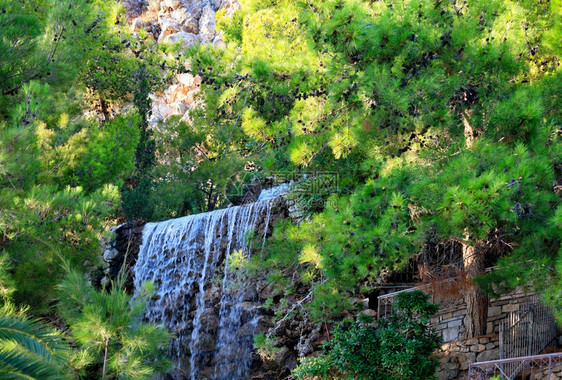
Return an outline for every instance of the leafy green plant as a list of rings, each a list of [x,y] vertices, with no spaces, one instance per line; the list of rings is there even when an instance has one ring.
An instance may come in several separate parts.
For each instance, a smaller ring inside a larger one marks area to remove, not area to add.
[[[355,321],[346,320],[336,325],[329,341],[324,345],[325,353],[316,358],[305,358],[293,372],[294,376],[299,379],[319,378],[323,379],[340,378],[394,380],[402,379],[421,380],[436,378],[435,372],[440,360],[430,357],[439,346],[441,339],[439,335],[428,326],[430,317],[437,312],[439,307],[428,302],[429,296],[419,291],[398,294],[392,314],[375,324],[372,317],[361,314]]]
[[[275,346],[277,343],[275,337],[269,337],[264,334],[259,334],[254,336],[254,346],[257,350],[258,353],[262,358],[272,360],[277,353],[281,351],[281,348]]]
[[[169,368],[170,360],[166,358],[165,351],[171,338],[170,333],[162,327],[142,320],[147,300],[153,292],[153,285],[148,282],[135,298],[125,291],[125,277],[120,275],[109,289],[95,290],[80,273],[72,270],[66,265],[67,278],[58,286],[60,293],[59,312],[70,326],[70,335],[79,346],[72,363],[78,373],[88,372],[93,376],[104,378],[116,377],[130,379],[150,379],[155,372],[163,372]]]
[[[61,333],[38,319],[29,318],[26,314],[29,308],[18,308],[12,304],[10,297],[14,290],[14,283],[9,272],[8,256],[0,252],[0,377],[8,379],[59,379],[70,378],[70,365],[71,348],[63,338]]]
[[[48,326],[39,320],[28,318],[22,310],[16,311],[14,307],[9,305],[5,305],[0,308],[0,377],[7,379],[70,379],[70,372],[69,359],[71,355],[71,348],[63,338],[60,332]]]

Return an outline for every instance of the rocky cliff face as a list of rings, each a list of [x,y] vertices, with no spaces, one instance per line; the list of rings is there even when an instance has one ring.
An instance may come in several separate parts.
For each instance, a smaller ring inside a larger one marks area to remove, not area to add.
[[[158,43],[179,43],[186,49],[197,43],[212,44],[218,47],[225,46],[221,36],[216,30],[216,12],[222,9],[227,17],[240,8],[238,0],[125,0],[124,4],[129,15],[130,25],[133,32],[144,30]],[[175,79],[172,85],[161,94],[152,94],[153,103],[152,116],[149,121],[153,125],[165,120],[171,116],[180,116],[183,121],[189,121],[189,109],[197,106],[194,99],[199,90],[202,78],[189,74],[180,74]]]

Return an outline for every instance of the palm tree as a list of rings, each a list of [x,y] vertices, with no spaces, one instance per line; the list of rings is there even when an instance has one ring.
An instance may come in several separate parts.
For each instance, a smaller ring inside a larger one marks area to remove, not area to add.
[[[26,317],[21,310],[17,312],[13,306],[6,304],[0,308],[0,379],[65,379],[70,378],[69,373],[68,359],[72,350],[57,330],[46,325],[39,320]]]
[[[57,330],[46,325],[39,320],[30,318],[25,315],[26,309],[16,308],[10,301],[10,297],[15,288],[9,272],[9,258],[0,252],[0,379],[60,379],[69,378],[69,359],[71,352],[70,346],[63,340],[61,335]]]

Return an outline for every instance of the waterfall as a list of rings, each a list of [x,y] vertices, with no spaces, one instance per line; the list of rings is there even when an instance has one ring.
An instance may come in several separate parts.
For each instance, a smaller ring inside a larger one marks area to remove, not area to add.
[[[252,248],[250,243],[254,241],[263,244],[269,225],[275,198],[253,203],[161,222],[146,224],[143,231],[143,240],[133,272],[135,289],[139,289],[146,280],[153,280],[156,286],[156,293],[147,306],[146,317],[150,320],[168,327],[176,336],[169,350],[177,362],[173,377],[185,379],[210,379],[217,380],[244,379],[251,363],[252,338],[258,320],[257,309],[252,302],[251,288],[245,285],[242,278],[236,274],[235,261],[248,256]],[[256,239],[247,239],[252,230]]]

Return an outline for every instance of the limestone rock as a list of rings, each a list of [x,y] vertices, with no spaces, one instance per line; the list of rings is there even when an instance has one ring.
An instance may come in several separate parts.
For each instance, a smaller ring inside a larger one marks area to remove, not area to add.
[[[140,18],[136,18],[132,23],[131,27],[133,31],[133,32],[137,32],[142,29],[145,29],[147,26],[147,22],[144,20]]]
[[[193,33],[183,32],[174,33],[169,35],[163,38],[163,42],[172,44],[181,43],[182,49],[186,49],[190,47],[199,42],[199,37]]]
[[[226,48],[226,45],[222,38],[222,36],[223,35],[219,34],[213,39],[212,44],[216,47],[222,49]]]
[[[149,3],[147,9],[148,7],[149,12],[156,13],[158,13],[160,10],[160,5],[161,7],[160,0],[149,0],[148,3]]]
[[[201,13],[201,9],[197,8],[193,8],[189,9],[184,7],[182,7],[175,10],[171,13],[172,18],[182,25],[185,31],[190,33],[197,34],[199,33],[199,26],[198,19]]]
[[[177,75],[176,80],[177,78],[178,83],[184,86],[189,87],[193,86],[195,82],[195,78],[192,74],[186,73],[182,74]]]
[[[360,313],[362,314],[376,318],[377,314],[378,313],[374,310],[370,309],[365,309],[367,310],[364,310]]]
[[[103,255],[104,260],[107,262],[113,261],[119,254],[119,252],[115,249],[109,249],[105,251]]]
[[[199,23],[200,38],[202,43],[208,43],[212,42],[216,34],[215,28],[216,24],[216,16],[215,12],[209,4],[203,10],[200,18]]]
[[[139,15],[143,12],[144,9],[146,4],[145,4],[144,0],[124,0],[123,3],[129,17],[135,17]]]
[[[482,344],[478,344],[470,347],[470,351],[473,352],[481,352],[485,350],[486,348],[486,346]]]
[[[499,358],[499,348],[495,348],[497,349],[487,350],[482,352],[478,354],[476,362],[482,362],[486,361],[495,360]]]
[[[160,9],[165,11],[174,10],[181,6],[182,4],[182,0],[163,0],[160,5]]]
[[[314,346],[313,342],[319,338],[321,329],[317,326],[310,334],[303,334],[300,338],[298,343],[296,346],[297,352],[299,357],[304,357],[314,352]]]
[[[457,357],[459,364],[459,370],[464,371],[464,370],[468,370],[469,366],[469,364],[474,363],[476,360],[476,353],[472,352],[471,352],[464,354]]]
[[[170,17],[164,16],[159,16],[159,22],[161,29],[158,39],[159,43],[163,42],[167,42],[166,37],[183,31],[183,27],[174,19]]]

